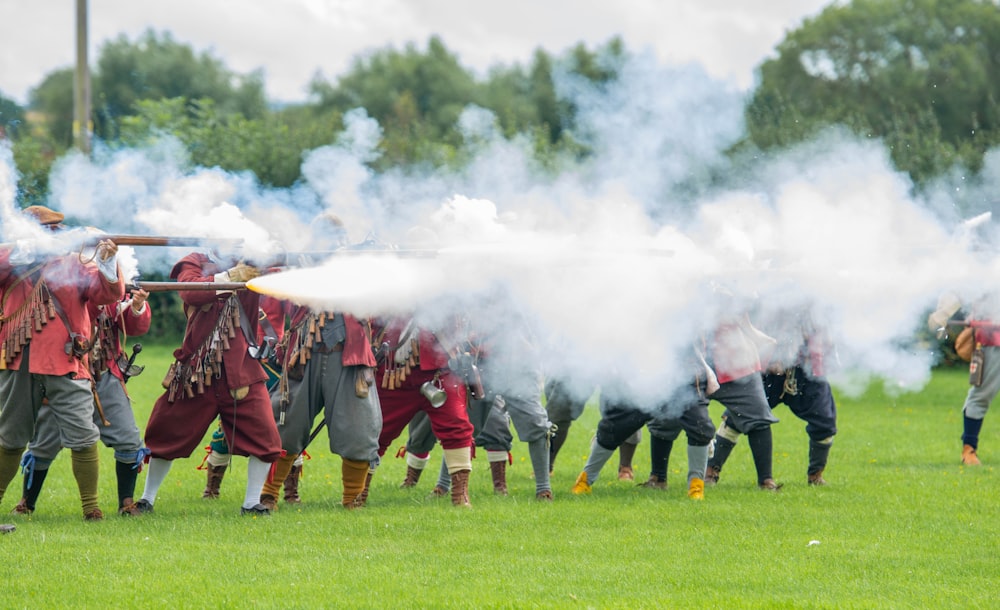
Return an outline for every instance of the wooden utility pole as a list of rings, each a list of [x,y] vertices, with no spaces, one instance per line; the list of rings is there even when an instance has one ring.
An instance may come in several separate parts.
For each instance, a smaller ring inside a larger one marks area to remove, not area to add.
[[[76,0],[76,66],[74,84],[74,112],[73,133],[75,146],[83,153],[89,155],[91,148],[91,89],[88,59],[88,0]]]

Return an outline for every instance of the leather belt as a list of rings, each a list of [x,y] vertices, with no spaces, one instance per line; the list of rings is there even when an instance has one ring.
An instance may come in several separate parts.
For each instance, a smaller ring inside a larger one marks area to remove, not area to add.
[[[327,346],[323,343],[318,343],[314,345],[314,350],[318,353],[325,353],[342,352],[344,349],[344,342],[342,341],[332,346]]]

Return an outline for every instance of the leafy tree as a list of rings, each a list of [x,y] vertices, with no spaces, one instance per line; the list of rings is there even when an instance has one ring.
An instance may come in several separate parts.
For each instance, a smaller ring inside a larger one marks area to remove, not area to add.
[[[47,195],[49,171],[58,156],[65,152],[66,147],[58,145],[44,135],[40,134],[32,136],[23,136],[16,139],[13,145],[13,152],[14,162],[20,175],[18,182],[18,197],[24,206],[38,203],[43,203]]]
[[[959,162],[975,170],[981,167],[984,152],[1000,141],[1000,82],[994,77],[1000,69],[1000,15],[995,2],[984,0],[854,0],[848,4],[834,4],[790,34],[777,47],[778,56],[761,64],[760,82],[746,109],[749,136],[754,144],[765,149],[788,145],[805,139],[833,122],[845,125],[862,136],[884,138],[896,165],[921,183]]]
[[[624,44],[620,37],[616,37],[595,51],[589,51],[583,43],[579,43],[570,50],[569,57],[569,67],[571,71],[582,76],[595,83],[602,84],[611,81],[617,77],[620,62],[625,55],[625,49]]]
[[[456,56],[448,51],[439,37],[432,37],[423,53],[410,43],[402,51],[386,48],[356,59],[349,70],[332,84],[316,77],[309,87],[320,109],[334,110],[340,113],[362,106],[384,128],[383,155],[377,163],[381,166],[389,166],[405,162],[429,161],[433,163],[445,162],[460,143],[460,138],[454,127],[462,111],[468,104],[476,102],[477,85],[471,73],[460,65]]]
[[[6,97],[0,93],[0,139],[7,137],[12,138],[16,138],[23,129],[24,117],[24,109],[13,100]]]
[[[552,75],[554,60],[545,50],[537,49],[527,70],[516,64],[511,67],[500,67],[492,69],[481,89],[478,102],[497,116],[504,135],[510,137],[516,134],[530,132],[537,128],[546,131],[550,143],[559,142],[568,107],[560,102],[556,93]]]
[[[73,69],[61,69],[49,73],[40,84],[29,92],[29,111],[20,115],[23,119],[15,133],[11,134],[14,138],[13,152],[15,164],[20,174],[18,185],[18,197],[24,205],[43,202],[48,191],[48,175],[54,161],[72,145],[73,135]]]
[[[65,148],[70,147],[73,143],[74,99],[74,70],[70,68],[56,70],[47,74],[41,83],[29,92],[29,108],[40,115],[42,122],[42,127],[51,137],[53,141]]]
[[[121,117],[134,113],[138,101],[183,98],[190,100],[211,99],[222,114],[239,114],[251,119],[263,117],[267,112],[262,73],[258,71],[242,76],[231,71],[218,59],[206,53],[196,54],[190,46],[174,41],[170,33],[158,34],[148,29],[134,44],[123,35],[100,48],[94,80],[95,112],[98,119],[95,131],[102,137],[109,140],[115,136],[115,122]]]
[[[249,119],[240,114],[221,114],[212,99],[189,101],[183,97],[164,100],[146,100],[137,103],[135,116],[124,117],[121,122],[121,144],[136,145],[161,133],[173,134],[185,144],[195,165],[207,167],[217,167],[230,171],[251,170],[263,184],[279,187],[292,186],[299,178],[303,152],[334,142],[341,125],[340,116],[332,113],[319,113],[301,109],[270,113],[259,119]]]
[[[380,168],[402,164],[425,163],[436,165],[462,162],[465,157],[459,151],[463,143],[456,126],[461,112],[472,103],[490,110],[497,116],[503,134],[509,138],[519,133],[530,134],[540,155],[550,157],[554,149],[565,145],[564,134],[573,121],[574,108],[567,101],[558,98],[553,74],[558,70],[575,74],[600,85],[617,75],[616,59],[624,55],[624,45],[616,39],[594,52],[579,44],[564,57],[556,59],[537,49],[528,70],[518,65],[493,68],[484,83],[477,82],[471,73],[463,68],[437,37],[431,37],[424,53],[411,44],[401,51],[386,48],[357,59],[348,72],[332,83],[319,78],[312,80],[311,91],[320,108],[332,108],[342,112],[361,106],[384,128],[383,153],[376,165]]]
[[[121,118],[134,114],[139,101],[181,98],[189,100],[212,99],[220,114],[240,114],[249,119],[263,118],[269,111],[264,91],[263,74],[259,71],[241,76],[226,68],[221,61],[206,53],[196,54],[191,47],[174,41],[169,33],[157,34],[150,29],[134,43],[122,36],[102,46],[92,78],[94,127],[95,135],[107,141],[118,137],[118,123]],[[41,118],[41,127],[48,131],[53,141],[65,147],[72,146],[72,128],[74,117],[74,71],[71,67],[52,71],[30,94],[29,108]],[[193,104],[187,110],[195,112]]]

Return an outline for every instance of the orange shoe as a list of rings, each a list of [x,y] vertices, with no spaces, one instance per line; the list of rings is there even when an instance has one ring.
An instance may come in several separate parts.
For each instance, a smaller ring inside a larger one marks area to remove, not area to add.
[[[981,462],[977,456],[977,452],[976,448],[966,444],[963,448],[961,460],[961,464],[968,466],[980,466]]]
[[[697,478],[692,478],[689,483],[688,497],[693,500],[704,500],[704,480]]]

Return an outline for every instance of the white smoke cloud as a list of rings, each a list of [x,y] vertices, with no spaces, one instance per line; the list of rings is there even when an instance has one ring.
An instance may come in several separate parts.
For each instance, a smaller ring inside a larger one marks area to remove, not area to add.
[[[51,175],[54,206],[106,231],[242,238],[242,255],[263,259],[285,250],[317,249],[324,235],[313,235],[314,219],[325,212],[340,217],[353,244],[373,237],[384,251],[337,253],[318,266],[260,278],[257,287],[313,305],[375,315],[414,311],[431,324],[453,313],[465,313],[498,336],[521,336],[528,329],[547,373],[568,379],[584,397],[598,384],[626,379],[637,403],[654,404],[689,379],[691,346],[724,316],[745,308],[762,327],[790,308],[808,308],[837,344],[841,367],[833,379],[841,391],[857,392],[876,378],[899,390],[917,390],[928,380],[933,354],[914,343],[914,333],[940,293],[953,288],[973,300],[998,278],[996,264],[976,251],[971,235],[996,228],[989,222],[959,233],[955,228],[1000,180],[1000,155],[988,154],[981,178],[963,180],[958,193],[944,181],[918,200],[906,176],[894,170],[883,145],[834,130],[795,149],[749,161],[731,161],[725,152],[743,136],[742,96],[693,67],[664,66],[643,54],[625,61],[618,80],[596,87],[564,75],[559,78],[560,93],[578,108],[577,123],[566,128],[588,149],[585,159],[550,159],[559,172],[538,165],[529,137],[503,138],[490,112],[470,106],[458,124],[474,156],[462,170],[371,172],[368,163],[377,158],[381,129],[361,109],[345,116],[346,130],[337,141],[304,155],[304,185],[291,189],[265,189],[251,175],[188,167],[186,159],[168,138],[152,149],[113,152],[90,159],[70,155]],[[13,165],[7,153],[0,181],[5,236],[13,201]]]

